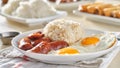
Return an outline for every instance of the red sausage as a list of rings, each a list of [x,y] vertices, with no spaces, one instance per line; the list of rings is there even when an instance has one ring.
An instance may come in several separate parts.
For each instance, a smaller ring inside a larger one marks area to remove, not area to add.
[[[55,42],[50,42],[51,48],[52,50],[56,50],[69,46],[67,42],[63,41],[53,41]]]
[[[30,50],[31,51],[35,53],[47,54],[50,50],[50,45],[46,42],[44,41],[40,43]]]
[[[30,50],[31,51],[35,53],[37,53],[46,54],[52,50],[57,50],[68,46],[68,43],[64,41],[59,41],[49,42],[43,41]]]
[[[32,45],[35,46],[41,42],[42,40],[43,39],[38,39],[34,41],[32,41]]]
[[[31,51],[29,52],[40,53],[41,51],[41,45],[37,45],[28,51]]]
[[[48,43],[47,45],[42,46],[43,48],[42,53],[45,54],[49,54],[47,53],[51,51],[51,50],[50,46],[51,47]]]
[[[69,46],[67,42],[63,41],[53,41],[52,43],[52,40],[50,38],[46,37],[43,36],[45,35],[40,32],[35,32],[37,33],[33,33],[29,35],[29,36],[24,38],[19,41],[19,46],[18,47],[23,50],[26,50],[36,53],[46,54],[52,50],[56,50]]]
[[[37,33],[33,33],[28,36],[29,39],[34,40],[39,39],[43,37],[45,37],[43,36],[45,35],[40,32],[35,32]]]
[[[38,39],[34,41],[33,42],[33,46],[35,46],[41,42],[44,41],[49,42],[53,41],[51,39],[47,37],[43,37],[42,39]]]
[[[26,38],[21,39],[19,42],[19,46],[18,47],[23,50],[28,50],[34,47],[32,46],[31,41],[30,39],[26,37]]]
[[[51,42],[53,40],[49,39],[51,38],[45,37],[41,39],[43,40],[41,41]]]
[[[7,0],[2,0],[2,3],[5,4],[9,1]]]

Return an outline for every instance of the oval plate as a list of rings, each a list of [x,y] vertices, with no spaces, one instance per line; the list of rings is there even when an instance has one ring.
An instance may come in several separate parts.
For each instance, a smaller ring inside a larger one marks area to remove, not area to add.
[[[39,31],[42,31],[40,30],[32,30],[34,31],[29,31],[19,35],[15,37],[12,41],[12,46],[16,49],[23,53],[25,55],[32,58],[36,59],[36,60],[48,63],[59,64],[70,64],[75,63],[82,60],[88,60],[96,58],[106,54],[113,50],[115,47],[116,49],[117,44],[116,46],[117,42],[110,48],[105,50],[100,51],[91,53],[87,53],[76,55],[61,55],[63,56],[59,55],[45,54],[40,54],[29,52],[27,52],[18,48],[18,42],[20,39],[25,37],[32,33]],[[85,30],[87,35],[96,34],[104,33],[106,32],[95,30],[94,30],[88,29],[90,30]]]

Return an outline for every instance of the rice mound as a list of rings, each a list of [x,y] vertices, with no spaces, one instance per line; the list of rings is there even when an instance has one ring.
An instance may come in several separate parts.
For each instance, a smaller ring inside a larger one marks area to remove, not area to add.
[[[69,44],[70,44],[74,43],[78,41],[83,37],[84,33],[84,31],[81,27],[80,23],[72,21],[73,20],[69,20],[59,19],[57,20],[55,20],[47,24],[43,30],[43,32],[45,35],[46,36],[52,39],[53,40],[63,40],[67,42]]]
[[[18,17],[27,18],[42,18],[56,15],[56,9],[55,9],[48,3],[46,2],[48,1],[42,0],[9,0],[7,4],[6,5],[2,7],[1,12],[9,15]]]

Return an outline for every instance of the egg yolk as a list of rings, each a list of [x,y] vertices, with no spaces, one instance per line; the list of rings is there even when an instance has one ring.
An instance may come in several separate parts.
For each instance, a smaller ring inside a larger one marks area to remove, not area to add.
[[[73,48],[63,48],[59,50],[58,54],[79,54],[79,51]]]
[[[88,46],[93,44],[97,44],[95,43],[99,42],[99,38],[95,37],[88,37],[84,38],[81,42],[81,44],[84,46]]]

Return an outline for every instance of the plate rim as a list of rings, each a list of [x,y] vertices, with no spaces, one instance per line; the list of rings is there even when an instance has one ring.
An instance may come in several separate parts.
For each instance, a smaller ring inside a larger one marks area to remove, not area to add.
[[[83,2],[95,2],[93,1],[95,0],[91,1],[86,0],[84,1],[84,0],[82,1],[73,2],[65,3],[60,3],[59,5],[68,5],[75,4],[79,4]],[[52,2],[48,0],[46,1],[49,2],[51,4],[57,5],[55,2]]]
[[[91,19],[92,16],[92,21],[93,19],[93,18],[106,20],[108,21],[112,21],[114,23],[104,22],[104,23],[116,25],[119,25],[120,27],[120,21],[119,23],[120,19],[118,18],[116,18],[104,16],[93,14],[88,13],[84,12],[82,12],[79,10],[73,10],[73,14],[80,16],[84,16],[90,19]],[[90,18],[86,16],[91,16]],[[99,22],[100,22],[100,21],[99,20]]]
[[[29,18],[25,18],[14,16],[4,13],[0,11],[0,15],[4,16],[4,17],[8,18],[13,21],[15,21],[19,23],[31,25],[29,24],[38,24],[38,21],[40,23],[45,22],[49,22],[49,21],[54,19],[63,17],[68,15],[69,14],[65,11],[56,10],[55,12],[56,14],[52,16],[41,18],[35,18],[31,19]],[[19,21],[16,21],[17,20]],[[19,22],[20,21],[22,22]],[[35,23],[35,21],[36,21],[36,22]]]

